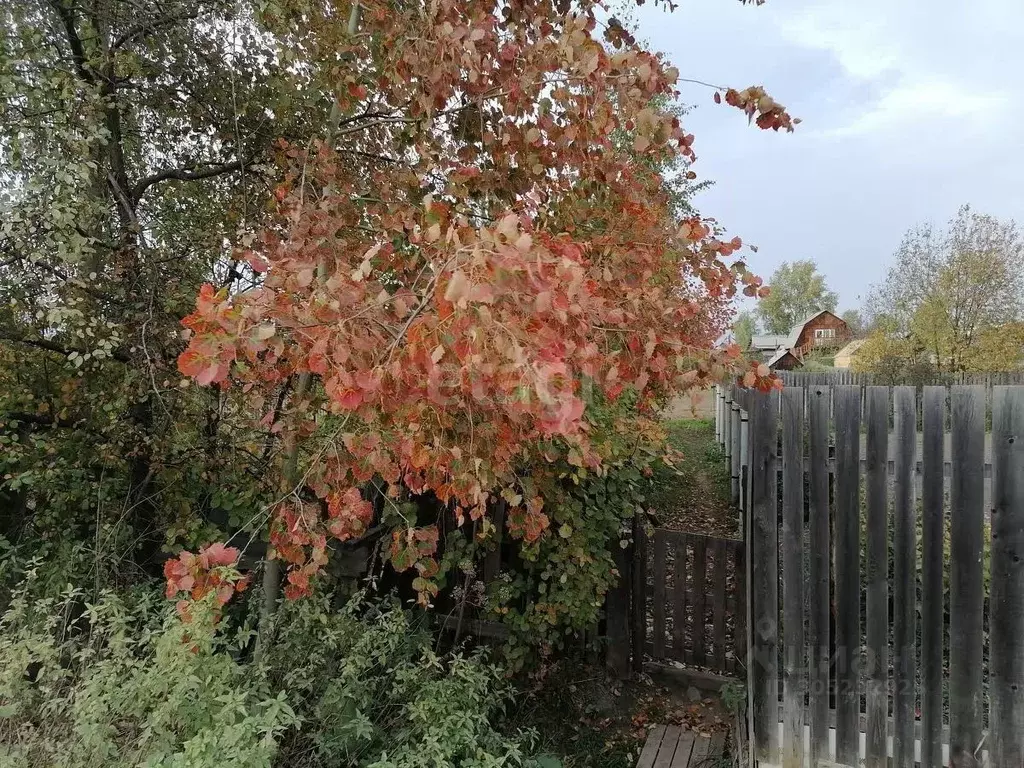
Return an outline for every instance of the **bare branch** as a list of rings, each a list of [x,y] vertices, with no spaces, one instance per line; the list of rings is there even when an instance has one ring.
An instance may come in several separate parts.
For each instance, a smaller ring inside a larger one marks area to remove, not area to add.
[[[0,340],[3,340],[53,352],[61,355],[67,357],[74,353],[81,355],[85,353],[81,350],[71,349],[52,341],[45,339],[28,338],[13,335],[6,333],[0,333]],[[130,361],[129,355],[119,350],[114,350],[111,354],[112,358],[125,363]]]
[[[186,168],[166,169],[143,178],[135,185],[132,191],[132,199],[138,201],[150,186],[166,180],[187,181],[196,181],[238,171],[254,162],[255,158],[251,157],[225,164],[211,166],[202,169]]]

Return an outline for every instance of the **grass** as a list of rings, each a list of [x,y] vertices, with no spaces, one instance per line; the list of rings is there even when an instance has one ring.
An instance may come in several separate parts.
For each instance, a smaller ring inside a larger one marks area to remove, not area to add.
[[[669,446],[681,455],[673,466],[660,462],[656,464],[649,488],[645,494],[646,505],[657,517],[659,526],[673,529],[720,536],[738,536],[738,514],[731,505],[730,470],[723,451],[715,440],[713,419],[687,419],[666,421]]]

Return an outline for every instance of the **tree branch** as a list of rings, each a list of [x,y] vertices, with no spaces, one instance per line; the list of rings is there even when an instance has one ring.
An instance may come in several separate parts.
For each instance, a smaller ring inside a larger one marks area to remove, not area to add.
[[[164,27],[171,26],[179,22],[198,19],[198,10],[186,14],[172,15],[137,24],[124,32],[111,44],[111,50],[115,51],[134,39],[140,36],[144,37],[151,34]]]
[[[67,357],[74,353],[83,354],[82,350],[69,349],[57,343],[44,339],[35,339],[16,336],[6,333],[0,333],[0,340],[4,340],[53,352],[61,355]],[[129,356],[125,353],[119,350],[114,350],[111,354],[112,358],[125,363],[130,362]]]
[[[84,46],[75,26],[75,19],[70,8],[67,8],[61,0],[49,0],[49,4],[58,15],[64,28],[71,51],[73,63],[78,74],[86,83],[95,84],[97,79],[94,73],[86,66],[87,60]]]
[[[133,200],[138,201],[150,186],[166,180],[193,181],[205,179],[240,170],[253,162],[256,158],[252,157],[242,160],[237,160],[227,164],[212,166],[202,169],[186,168],[166,169],[143,178],[136,184],[132,191],[131,196]]]

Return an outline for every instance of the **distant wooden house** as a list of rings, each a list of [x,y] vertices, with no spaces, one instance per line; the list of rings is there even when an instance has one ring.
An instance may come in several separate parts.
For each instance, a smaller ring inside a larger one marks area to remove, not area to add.
[[[838,350],[852,339],[852,333],[844,320],[828,310],[821,310],[812,314],[792,328],[784,346],[801,358],[814,351]]]
[[[774,369],[789,370],[801,366],[806,355],[815,351],[832,352],[844,346],[852,337],[852,333],[844,320],[828,310],[821,310],[813,313],[792,327],[787,335],[753,335],[748,351],[753,356],[759,357]],[[786,353],[789,353],[794,360],[787,359]]]
[[[770,370],[792,370],[802,367],[802,361],[794,354],[792,350],[781,348],[766,362]]]
[[[767,334],[765,335],[752,335],[748,350],[752,355],[759,357],[766,362],[772,358],[778,350],[786,348],[786,343],[788,339],[788,335],[777,335]]]

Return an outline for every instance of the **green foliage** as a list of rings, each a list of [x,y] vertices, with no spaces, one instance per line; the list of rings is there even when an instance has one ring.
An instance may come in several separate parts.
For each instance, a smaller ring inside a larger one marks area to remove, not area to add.
[[[600,619],[605,595],[619,578],[613,554],[628,544],[631,523],[646,484],[646,473],[661,451],[653,447],[662,443],[664,436],[637,433],[629,440],[608,425],[633,407],[632,394],[625,394],[615,402],[606,401],[595,389],[586,393],[595,424],[592,439],[606,444],[613,458],[596,471],[565,461],[556,474],[557,480],[535,490],[543,496],[552,534],[531,543],[524,541],[519,546],[517,568],[504,571],[488,588],[485,607],[511,629],[512,637],[506,649],[508,662],[518,668],[538,650],[544,653],[563,647],[568,639],[578,639]]]
[[[774,334],[786,334],[796,324],[812,313],[821,310],[835,311],[838,299],[837,294],[829,290],[824,277],[817,272],[816,264],[811,260],[799,260],[791,262],[782,262],[769,279],[770,295],[758,302],[757,311],[767,331]]]
[[[0,627],[0,727],[7,765],[122,766],[192,767],[234,765],[272,766],[278,738],[297,721],[283,694],[272,696],[248,678],[247,671],[226,652],[226,643],[213,629],[214,615],[209,605],[196,607],[191,625],[184,625],[150,594],[131,602],[107,592],[97,604],[86,604],[81,593],[71,590],[57,600],[28,601],[23,591],[14,597]]]
[[[27,581],[15,592],[0,627],[0,763],[13,766],[152,766],[190,768],[222,766],[363,766],[377,768],[424,768],[442,765],[487,766],[535,765],[525,754],[530,735],[508,739],[492,726],[508,698],[509,686],[500,669],[487,663],[482,653],[438,655],[432,638],[396,606],[352,601],[341,611],[331,611],[327,597],[290,603],[283,609],[277,641],[259,663],[245,661],[246,631],[233,631],[226,617],[218,621],[211,600],[191,605],[187,623],[153,592],[105,593],[92,605],[76,590],[68,590],[58,599],[30,599],[35,568],[29,566]]]
[[[979,343],[987,336],[990,343],[999,338],[1002,327],[1012,335],[1015,324],[1024,318],[1024,275],[1018,267],[1024,252],[1024,241],[1014,220],[1000,220],[962,206],[943,231],[927,225],[909,229],[894,255],[894,262],[882,283],[873,288],[866,305],[879,327],[892,335],[912,340],[914,348],[926,351],[940,372],[1009,370],[1020,362],[1017,348],[995,342],[983,356],[978,354]]]
[[[746,350],[750,347],[751,339],[757,332],[757,326],[756,321],[752,313],[744,311],[739,313],[734,320],[732,328],[736,342],[739,346],[741,350]]]

